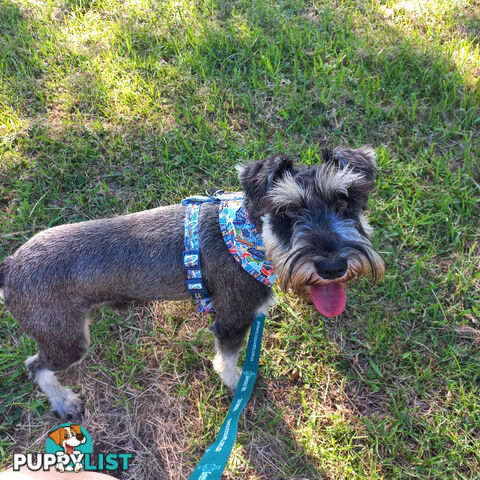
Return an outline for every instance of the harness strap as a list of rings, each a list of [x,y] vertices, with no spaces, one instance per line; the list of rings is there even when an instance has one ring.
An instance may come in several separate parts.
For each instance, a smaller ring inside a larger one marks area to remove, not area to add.
[[[189,292],[196,303],[199,311],[206,314],[211,313],[214,311],[210,295],[204,283],[202,276],[199,243],[199,214],[201,205],[205,200],[201,197],[185,199],[182,204],[186,205],[184,246],[183,258],[183,262],[186,272],[186,285]]]

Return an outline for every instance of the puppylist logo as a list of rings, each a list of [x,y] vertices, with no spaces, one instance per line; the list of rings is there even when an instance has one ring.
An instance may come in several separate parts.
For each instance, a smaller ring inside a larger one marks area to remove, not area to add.
[[[22,466],[26,466],[30,471],[47,471],[54,467],[58,472],[98,471],[127,470],[133,454],[123,453],[101,453],[93,454],[93,444],[90,436],[84,428],[77,424],[65,423],[52,430],[46,438],[46,453],[34,454],[14,454],[13,463],[13,471],[19,471]]]

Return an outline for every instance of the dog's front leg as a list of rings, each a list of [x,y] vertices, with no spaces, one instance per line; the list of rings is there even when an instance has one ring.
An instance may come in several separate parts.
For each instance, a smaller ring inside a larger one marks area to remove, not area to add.
[[[225,305],[215,306],[217,312],[215,321],[210,328],[215,335],[216,354],[213,361],[213,366],[223,382],[231,389],[235,391],[241,374],[241,370],[237,365],[240,351],[244,342],[244,339],[256,315],[261,314],[266,314],[271,305],[275,302],[272,294],[267,293],[258,300],[259,305],[255,307],[245,305],[245,301],[237,305],[228,304],[228,312]]]
[[[228,332],[233,336],[217,336],[215,343],[216,350],[216,354],[213,361],[213,366],[215,370],[219,375],[224,384],[234,391],[236,389],[241,373],[241,369],[237,366],[239,354],[244,339],[248,329],[248,326],[244,331],[232,332]],[[219,320],[214,324],[218,326]]]

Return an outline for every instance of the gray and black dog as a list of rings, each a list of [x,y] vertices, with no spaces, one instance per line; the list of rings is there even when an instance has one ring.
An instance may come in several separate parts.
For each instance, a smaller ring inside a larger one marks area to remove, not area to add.
[[[171,205],[128,215],[53,227],[36,235],[0,264],[0,293],[8,310],[38,345],[39,352],[25,361],[33,379],[48,397],[52,407],[62,417],[78,417],[82,412],[82,401],[69,389],[61,386],[53,373],[82,362],[90,343],[88,313],[95,306],[141,301],[190,299],[183,262],[185,206]],[[363,214],[367,206],[368,195],[375,190],[376,165],[373,150],[366,148],[358,149],[338,148],[323,152],[324,162],[318,165],[296,165],[288,156],[276,155],[262,161],[239,165],[238,171],[245,198],[245,207],[262,236],[268,258],[273,264],[281,286],[309,293],[315,307],[326,316],[338,315],[344,310],[346,302],[345,283],[371,271],[375,282],[384,275],[384,263],[370,241],[371,229]],[[216,337],[216,354],[213,365],[226,385],[235,390],[239,378],[238,355],[245,336],[256,314],[266,311],[273,303],[272,290],[248,274],[235,260],[225,245],[219,226],[218,205],[211,203],[202,205],[199,220],[199,232],[202,274],[215,310],[215,320],[211,328]]]

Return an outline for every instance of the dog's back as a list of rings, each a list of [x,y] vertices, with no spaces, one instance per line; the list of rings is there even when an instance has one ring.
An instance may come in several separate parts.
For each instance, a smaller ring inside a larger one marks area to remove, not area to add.
[[[183,208],[177,205],[149,210],[124,216],[57,226],[38,233],[1,264],[0,283],[4,291],[5,302],[10,310],[19,301],[24,305],[28,297],[32,297],[37,301],[47,296],[50,303],[55,301],[55,297],[65,295],[74,296],[90,307],[102,303],[133,300],[147,300],[158,299],[158,290],[169,300],[189,298],[182,271],[170,266],[181,262],[183,249]]]

